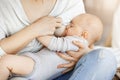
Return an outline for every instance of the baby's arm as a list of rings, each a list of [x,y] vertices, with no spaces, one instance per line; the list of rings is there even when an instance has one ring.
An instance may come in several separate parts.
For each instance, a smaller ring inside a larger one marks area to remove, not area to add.
[[[53,36],[41,36],[36,39],[46,47],[48,47],[50,43],[50,41],[51,41]]]
[[[72,43],[72,41],[78,41],[82,43],[87,46],[88,46],[87,41],[82,39],[83,38],[80,38],[76,36],[72,36],[62,37],[48,36],[42,36],[44,37],[39,37],[38,40],[45,46],[49,49],[55,51],[59,51],[64,52],[70,50],[77,51],[79,48]]]

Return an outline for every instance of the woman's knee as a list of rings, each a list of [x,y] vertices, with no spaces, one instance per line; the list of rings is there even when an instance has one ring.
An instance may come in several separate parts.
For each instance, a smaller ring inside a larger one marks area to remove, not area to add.
[[[117,66],[117,62],[115,57],[112,52],[106,49],[96,49],[92,51],[87,54],[80,59],[76,67],[78,67],[83,64],[86,65],[96,64],[97,65],[102,65],[104,67],[105,66],[109,66],[113,69],[114,68],[115,70]]]
[[[87,57],[89,58],[87,59],[92,59],[99,63],[105,63],[112,66],[115,65],[113,66],[117,66],[117,62],[115,56],[112,54],[114,53],[106,49],[96,49],[94,50],[90,52],[89,52]]]
[[[89,59],[88,60],[92,59],[93,61],[92,62],[96,65],[94,66],[98,66],[98,68],[102,71],[105,70],[107,71],[103,73],[107,73],[108,75],[111,74],[109,75],[113,74],[114,75],[116,71],[117,67],[117,62],[115,56],[113,55],[114,53],[106,49],[98,49],[94,50],[91,52],[87,54],[91,56],[88,56]],[[100,69],[100,68],[101,68],[102,69]],[[103,70],[103,68],[104,68],[104,69]],[[99,72],[100,72],[100,71],[99,70]]]
[[[114,53],[106,49],[97,49],[95,50],[91,51],[93,52],[88,53],[89,56],[90,54],[93,59],[96,58],[96,60],[100,61],[104,61],[113,63],[115,66],[117,63],[115,56],[112,54]]]
[[[83,79],[87,76],[89,76],[90,73],[92,78],[93,76],[95,79],[93,80],[111,80],[113,77],[116,71],[117,65],[116,59],[115,58],[112,52],[106,49],[96,49],[92,51],[87,54],[81,58],[75,68],[74,73],[76,77],[77,74],[80,79],[80,77],[82,78],[79,80],[83,80],[81,79],[87,80],[89,79],[87,78],[88,79]],[[80,76],[81,74],[82,76]],[[73,80],[72,78],[71,80]]]

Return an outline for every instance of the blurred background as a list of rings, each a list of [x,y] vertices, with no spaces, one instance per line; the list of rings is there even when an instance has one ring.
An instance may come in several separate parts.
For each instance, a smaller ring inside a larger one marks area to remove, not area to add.
[[[112,46],[112,47],[118,47],[118,43],[120,40],[118,41],[118,38],[117,37],[120,37],[119,34],[120,34],[120,26],[118,26],[118,22],[120,24],[120,10],[118,11],[118,6],[120,5],[120,0],[83,0],[85,4],[85,8],[87,13],[91,13],[91,14],[97,15],[98,17],[101,18],[102,21],[104,25],[104,32],[103,32],[103,35],[100,41],[98,42],[96,44],[102,45],[102,46]],[[119,30],[117,28],[118,32],[116,32],[116,30],[115,30],[116,28],[115,28],[116,26],[119,28]],[[119,21],[118,21],[118,16],[119,16]],[[119,47],[120,47],[120,44],[119,44]],[[117,40],[118,42],[115,41]],[[116,35],[115,37],[114,35]],[[115,39],[116,37],[117,39]],[[118,33],[119,32],[119,33]],[[114,39],[113,38],[114,38]],[[117,44],[116,44],[117,43]]]

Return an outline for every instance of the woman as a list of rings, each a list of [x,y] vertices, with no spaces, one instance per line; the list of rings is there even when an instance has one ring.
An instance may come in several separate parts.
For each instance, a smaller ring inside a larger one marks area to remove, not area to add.
[[[1,40],[0,41],[1,53],[14,54],[18,53],[21,54],[28,51],[29,52],[37,52],[42,46],[37,42],[36,38],[39,36],[48,35],[52,35],[54,32],[56,27],[60,27],[61,19],[52,17],[43,17],[49,15],[53,16],[57,16],[62,15],[63,23],[66,24],[74,17],[78,15],[79,14],[84,13],[84,8],[82,0],[70,0],[43,0],[1,0],[0,7],[0,38]],[[116,65],[115,60],[111,53],[110,51],[104,50],[99,49],[91,52],[83,57],[79,60],[83,53],[85,53],[86,49],[79,44],[81,43],[76,43],[80,48],[81,49],[77,52],[75,52],[69,51],[68,54],[71,57],[61,54],[58,55],[67,60],[71,63],[67,64],[62,64],[57,67],[61,68],[65,68],[63,67],[69,68],[64,72],[66,72],[72,69],[78,60],[78,62],[76,66],[73,71],[67,73],[60,77],[56,78],[56,80],[68,80],[66,79],[73,80],[108,80],[112,79],[112,78],[115,73],[116,69],[115,63]],[[72,61],[74,57],[74,61],[71,62],[71,61],[72,58]],[[106,71],[104,73],[104,70],[108,70]],[[56,25],[52,25],[52,23],[54,24]],[[102,68],[103,66],[104,68],[104,69]],[[82,7],[77,7],[80,6]],[[102,54],[102,58],[101,56]]]

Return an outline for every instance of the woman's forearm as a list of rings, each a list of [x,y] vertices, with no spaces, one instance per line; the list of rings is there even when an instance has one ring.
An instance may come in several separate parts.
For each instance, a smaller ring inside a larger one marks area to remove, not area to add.
[[[38,20],[32,24],[30,26],[26,27],[20,31],[12,35],[11,36],[4,39],[0,41],[0,46],[6,53],[11,54],[12,54],[16,53],[22,49],[29,43],[34,39],[39,36],[48,35],[53,35],[54,32],[56,27],[57,27],[61,26],[61,22],[60,24],[61,19],[57,18],[57,19],[53,17],[47,16],[49,17],[45,16],[47,17],[44,17]]]
[[[34,32],[36,31],[34,30],[32,25],[31,25],[18,32],[9,37],[4,39],[0,41],[0,45],[3,50],[8,54],[14,54],[21,50],[22,49],[30,42],[38,35]]]

